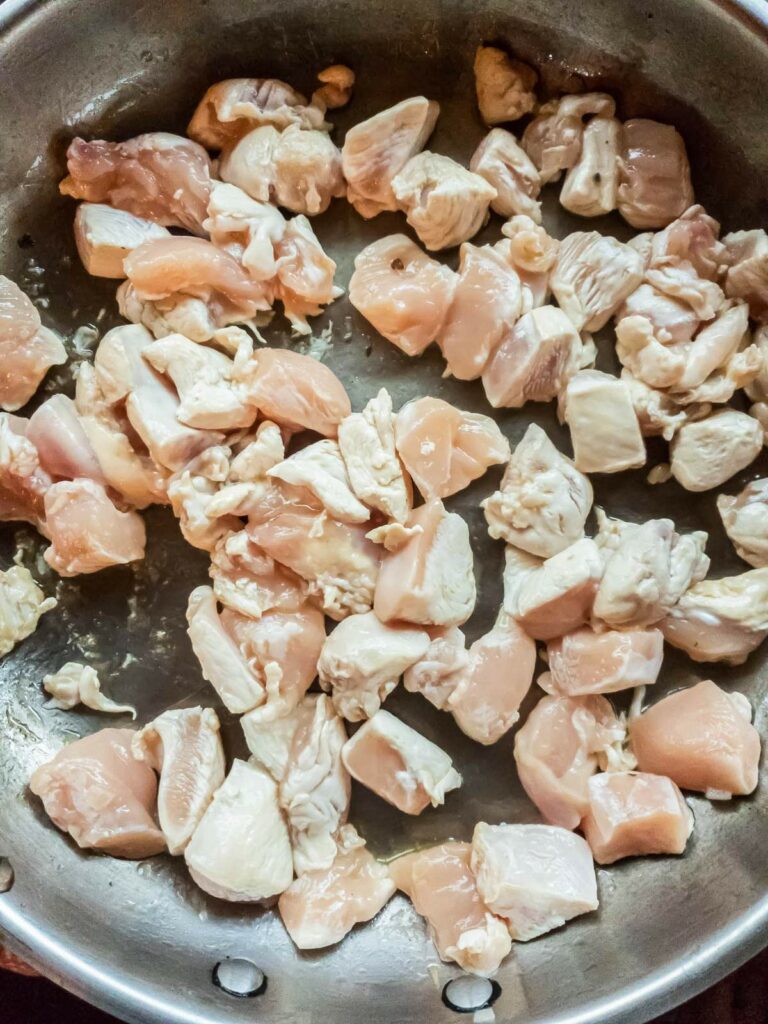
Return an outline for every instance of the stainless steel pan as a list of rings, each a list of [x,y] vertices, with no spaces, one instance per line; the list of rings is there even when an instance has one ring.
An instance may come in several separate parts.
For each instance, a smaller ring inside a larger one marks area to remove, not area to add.
[[[51,322],[66,333],[87,322],[104,329],[114,322],[114,285],[87,278],[73,253],[72,204],[56,195],[65,144],[75,133],[121,138],[146,129],[180,130],[207,85],[228,75],[277,75],[311,92],[313,73],[334,60],[352,64],[360,82],[352,106],[336,119],[342,128],[411,93],[424,92],[444,105],[433,148],[466,160],[483,131],[474,107],[470,57],[479,40],[498,40],[538,63],[551,90],[587,82],[617,91],[623,113],[673,119],[687,135],[698,195],[729,228],[765,225],[768,206],[768,7],[758,0],[524,0],[334,0],[153,0],[7,0],[0,11],[0,268],[45,300]],[[112,694],[138,703],[142,720],[170,705],[209,700],[183,631],[186,594],[205,577],[205,560],[182,543],[168,513],[149,512],[150,546],[144,566],[46,586],[60,596],[60,609],[46,616],[38,632],[0,663],[0,853],[9,859],[16,881],[0,898],[0,923],[12,945],[49,976],[125,1020],[162,1024],[374,1022],[398,1024],[455,1019],[441,1000],[442,986],[457,972],[437,960],[419,919],[401,897],[334,950],[297,954],[274,915],[208,899],[190,883],[181,864],[162,857],[140,865],[83,854],[49,824],[24,787],[30,771],[67,738],[103,726],[98,716],[42,710],[40,678],[68,658],[85,656],[110,674]],[[594,1024],[644,1021],[708,985],[759,949],[768,937],[767,785],[729,807],[693,798],[698,828],[686,858],[644,859],[599,872],[602,910],[532,944],[518,945],[500,972],[496,1017],[503,1022]],[[382,856],[446,836],[468,837],[475,820],[535,820],[513,772],[510,737],[487,750],[470,742],[441,714],[413,695],[396,693],[388,706],[449,749],[467,782],[442,808],[409,822],[378,799],[356,792],[351,817]],[[488,411],[479,386],[441,380],[441,362],[433,352],[413,362],[384,342],[341,300],[331,307],[332,337],[310,344],[344,380],[357,407],[383,382],[399,400],[431,392],[468,409]],[[673,484],[651,490],[640,472],[597,482],[597,496],[611,513],[640,517],[669,512],[683,528],[708,528],[716,570],[744,569],[725,544],[711,495],[686,495]],[[496,481],[488,477],[454,501],[472,522],[483,603],[469,630],[471,639],[487,627],[500,598],[501,548],[487,539],[476,505]],[[366,242],[404,224],[392,214],[364,224],[343,201],[315,223],[347,280],[353,256]],[[267,988],[251,1000],[237,1000],[211,983],[214,965],[226,957],[248,957],[266,974]],[[759,652],[744,667],[714,672],[723,683],[746,691],[757,708],[757,725],[766,733],[766,657]],[[565,443],[550,406],[500,414],[502,427],[513,441],[534,418]],[[659,688],[673,688],[703,673],[670,651]],[[226,719],[229,755],[243,751],[237,723]],[[572,226],[552,203],[547,211],[549,225],[562,234]],[[1,555],[8,564],[17,530],[3,528]],[[291,344],[280,321],[271,329],[272,344]],[[486,229],[487,238],[499,237],[497,222]]]

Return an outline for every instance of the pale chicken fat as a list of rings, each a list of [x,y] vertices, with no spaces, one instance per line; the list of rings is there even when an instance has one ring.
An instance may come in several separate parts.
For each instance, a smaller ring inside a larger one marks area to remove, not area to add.
[[[0,408],[6,411],[14,411],[22,407],[34,394],[50,367],[66,362],[67,354],[59,338],[50,330],[42,326],[39,314],[29,298],[8,278],[0,275],[0,351],[3,367],[0,377]]]
[[[684,141],[674,127],[645,119],[633,119],[623,123],[620,159],[620,182],[618,190],[618,210],[629,224],[640,230],[662,228],[683,214],[694,202],[688,159]]]
[[[577,330],[598,331],[642,282],[644,269],[642,257],[635,249],[611,237],[601,235],[597,232],[574,232],[560,243],[557,262],[551,276],[551,287],[560,307],[567,315]]]
[[[578,469],[586,473],[613,473],[642,466],[646,460],[646,450],[629,388],[625,381],[597,370],[581,370],[569,380],[564,396],[563,416],[569,427],[574,451],[574,461]]]
[[[60,669],[43,677],[43,688],[51,697],[45,706],[66,710],[72,709],[79,704],[99,712],[123,714],[128,713],[135,720],[137,712],[134,706],[127,704],[119,704],[106,697],[101,691],[101,684],[97,671],[90,666],[76,662],[66,662]]]
[[[497,196],[490,202],[493,211],[503,217],[510,217],[516,214],[525,214],[537,223],[541,223],[541,206],[538,198],[541,188],[541,180],[538,169],[512,133],[500,128],[493,128],[481,142],[470,161],[470,170],[484,178],[496,190]]]
[[[586,126],[583,132],[581,150],[578,160],[567,173],[560,192],[560,204],[572,213],[587,217],[602,216],[616,209],[619,178],[619,154],[621,134],[621,124],[616,118],[595,117]]]
[[[121,279],[126,276],[122,262],[128,254],[144,242],[169,235],[167,229],[152,221],[134,215],[118,208],[102,204],[84,202],[78,206],[74,223],[75,241],[83,266],[89,274],[99,277]]]
[[[752,463],[763,448],[763,432],[759,422],[752,417],[734,409],[722,409],[701,420],[685,423],[677,432],[672,442],[670,463],[673,476],[687,491],[702,492],[719,486]]]
[[[7,654],[22,640],[29,636],[36,630],[41,616],[58,605],[54,597],[45,597],[41,588],[37,585],[28,569],[20,565],[15,565],[4,571],[0,571],[0,658]]]
[[[583,538],[543,562],[540,568],[535,569],[525,576],[518,589],[511,612],[523,630],[535,639],[550,640],[578,628],[588,621],[603,572],[603,564],[598,547],[591,538]]]
[[[269,469],[266,476],[297,487],[303,487],[312,492],[331,516],[342,522],[361,523],[370,519],[370,511],[354,494],[344,460],[338,442],[326,439],[310,445]]]
[[[755,568],[763,568],[768,566],[768,478],[761,478],[746,485],[738,494],[733,496],[722,494],[717,497],[717,506],[727,534],[734,546],[737,554]]]
[[[596,876],[591,853],[584,839],[564,829],[546,825],[490,825],[480,822],[475,827],[472,843],[471,865],[477,881],[478,891],[491,910],[507,921],[512,938],[519,941],[528,941],[561,926],[574,917],[598,909]]]
[[[474,65],[475,85],[479,110],[484,121],[490,125],[517,120],[532,111],[536,103],[535,87],[539,77],[532,67],[511,57],[504,51],[495,47],[481,46],[475,52]]]
[[[663,634],[657,629],[637,629],[597,631],[585,626],[549,642],[547,646],[548,675],[539,677],[538,683],[549,693],[567,697],[609,693],[651,685],[657,681],[663,658]]]

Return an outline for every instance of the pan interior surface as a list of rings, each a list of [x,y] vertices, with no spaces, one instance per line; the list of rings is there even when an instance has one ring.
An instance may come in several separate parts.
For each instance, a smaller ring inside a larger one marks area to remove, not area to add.
[[[757,4],[683,0],[591,0],[565,5],[536,0],[420,0],[342,0],[325,6],[305,0],[179,0],[127,4],[118,0],[7,1],[0,9],[0,119],[4,133],[0,169],[0,269],[38,300],[49,323],[68,337],[74,361],[81,357],[82,324],[102,332],[116,324],[115,283],[88,278],[77,259],[72,236],[73,203],[56,193],[67,142],[75,135],[120,139],[147,130],[181,131],[206,86],[224,77],[279,76],[309,94],[315,73],[332,62],[351,64],[359,81],[350,107],[333,115],[338,143],[347,127],[395,101],[420,92],[441,102],[442,113],[430,148],[466,162],[485,131],[475,109],[471,59],[477,43],[499,41],[539,66],[546,90],[606,88],[618,96],[620,116],[651,116],[676,123],[687,139],[698,199],[729,229],[766,226],[768,30]],[[0,852],[13,866],[15,884],[0,896],[0,925],[23,953],[53,979],[125,1020],[141,1022],[312,1024],[366,1020],[374,1024],[402,1024],[454,1018],[440,994],[457,970],[439,962],[420,919],[401,896],[336,948],[300,955],[273,913],[210,899],[192,884],[182,863],[163,857],[137,864],[82,853],[50,824],[25,787],[30,773],[66,740],[112,723],[97,715],[44,710],[41,677],[68,660],[88,660],[109,680],[111,696],[138,705],[140,724],[170,706],[216,702],[202,679],[185,634],[186,595],[207,578],[207,559],[184,543],[169,512],[149,511],[146,562],[62,583],[45,568],[33,530],[5,524],[0,532],[4,567],[19,543],[60,605],[0,665]],[[696,829],[686,857],[632,860],[598,872],[602,910],[530,944],[517,944],[499,973],[495,1016],[506,1024],[642,1022],[706,986],[760,947],[768,926],[768,876],[763,829],[768,801],[764,784],[753,797],[719,805],[693,797]],[[356,790],[350,816],[377,855],[384,857],[449,837],[469,839],[475,821],[537,821],[513,771],[512,734],[488,749],[469,741],[447,716],[400,688],[386,706],[449,751],[466,782],[442,807],[409,820],[370,794]],[[396,406],[427,393],[469,410],[490,413],[480,385],[444,379],[437,351],[412,361],[378,337],[342,297],[315,321],[311,339],[293,340],[281,316],[267,330],[268,340],[320,357],[338,374],[357,409],[382,385],[390,389]],[[688,495],[674,483],[652,488],[645,483],[646,470],[596,480],[596,505],[633,520],[668,514],[681,530],[706,529],[716,575],[745,571],[723,535],[712,494]],[[488,539],[478,502],[495,488],[500,474],[491,473],[448,503],[470,522],[481,602],[466,631],[470,642],[490,627],[501,598],[502,545]],[[766,655],[760,650],[739,668],[698,666],[669,648],[655,696],[707,676],[750,697],[762,735],[768,724]],[[375,238],[406,228],[402,217],[389,213],[365,223],[346,202],[338,201],[312,223],[346,286],[356,252]],[[214,982],[216,964],[237,957],[252,961],[267,981],[251,999],[239,999]],[[530,422],[538,422],[568,451],[567,435],[556,423],[554,406],[531,406],[495,415],[513,445]],[[545,225],[557,236],[593,226],[560,211],[554,193],[545,202]],[[228,757],[246,755],[237,720],[222,713]],[[41,397],[73,385],[71,369],[46,381]],[[766,466],[760,462],[727,486],[734,491]],[[479,240],[497,240],[501,221],[494,217]],[[664,447],[650,446],[649,466],[664,459]],[[594,227],[627,235],[608,217]],[[613,366],[603,351],[599,368]]]

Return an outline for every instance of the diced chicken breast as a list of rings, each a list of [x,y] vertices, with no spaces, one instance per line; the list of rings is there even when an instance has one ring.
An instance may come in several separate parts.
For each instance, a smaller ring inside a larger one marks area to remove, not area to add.
[[[581,370],[569,380],[563,400],[563,416],[569,427],[574,451],[574,463],[583,472],[613,473],[641,466],[646,462],[646,450],[629,388],[625,381],[597,370]]]
[[[481,822],[476,825],[473,836],[471,862],[480,895],[493,912],[506,919],[512,938],[518,941],[528,941],[564,924],[575,916],[595,910],[598,906],[596,877],[591,853],[585,840],[565,829],[544,825],[489,825]]]
[[[101,484],[107,483],[96,455],[82,426],[74,402],[63,394],[55,394],[38,407],[31,417],[26,429],[26,437],[37,449],[41,467],[53,477],[68,479],[87,478]]]
[[[701,205],[693,205],[663,230],[651,236],[651,251],[654,262],[669,258],[689,262],[700,277],[710,280],[718,280],[725,271],[727,262],[726,246],[719,240],[720,224],[707,214]]]
[[[623,368],[620,378],[627,383],[643,437],[660,435],[670,442],[677,431],[689,418],[694,412],[698,413],[698,406],[692,406],[687,410],[680,407],[664,392],[650,387],[642,381],[635,378],[629,370]]]
[[[376,586],[374,610],[382,623],[397,620],[425,625],[441,626],[460,625],[466,621],[474,610],[476,595],[472,552],[467,524],[461,516],[447,512],[440,500],[432,499],[412,513],[407,525],[421,527],[422,531],[410,538],[404,546],[395,552],[385,554]]]
[[[503,255],[491,246],[476,247],[469,242],[461,245],[459,277],[447,315],[437,340],[446,360],[448,373],[460,380],[476,379],[482,373],[493,353],[507,334],[522,311],[523,297],[520,275]]]
[[[407,691],[421,694],[440,710],[448,710],[448,700],[458,684],[462,671],[470,665],[469,655],[465,648],[465,636],[458,627],[434,627],[428,630],[430,642],[425,654],[405,672],[403,682]]]
[[[479,46],[475,52],[474,71],[478,106],[483,120],[490,125],[517,120],[532,111],[536,103],[535,87],[538,77],[536,71],[528,65],[512,58],[503,49],[487,46]]]
[[[646,282],[632,292],[616,315],[620,323],[624,318],[640,316],[649,321],[652,328],[651,335],[658,343],[667,346],[691,341],[700,324],[700,319],[689,304],[666,294]]]
[[[392,400],[386,389],[382,388],[375,398],[370,399],[361,413],[352,413],[341,421],[338,428],[338,441],[352,490],[360,501],[390,517],[397,524],[404,523],[410,514],[411,502],[410,487],[399,461],[395,445],[395,419],[392,409]]]
[[[123,260],[135,248],[147,241],[169,236],[167,229],[152,221],[134,215],[118,208],[98,203],[83,202],[79,205],[75,216],[74,229],[76,246],[85,270],[93,276],[120,279],[126,276],[123,266]]]
[[[390,183],[399,209],[405,211],[407,220],[427,249],[431,251],[452,247],[473,237],[487,220],[489,203],[496,197],[496,189],[484,178],[470,171],[447,156],[425,151],[411,158]]]
[[[751,710],[748,700],[740,693],[728,693],[708,679],[664,698],[630,722],[630,739],[641,771],[667,776],[683,789],[729,795],[751,794],[757,785],[761,738],[751,722]]]
[[[96,140],[88,142],[76,137],[67,149],[67,175],[59,185],[60,193],[93,203],[104,203],[165,226],[176,226],[201,235],[211,184],[210,158],[202,147],[189,139],[163,132],[153,132],[119,143]]]
[[[334,945],[342,940],[356,924],[369,921],[381,910],[394,893],[396,887],[386,866],[376,861],[352,825],[342,826],[338,852],[330,868],[305,872],[291,884],[278,900],[278,911],[285,927],[298,949],[319,949]]]
[[[30,300],[9,278],[0,275],[0,354],[4,368],[0,374],[0,408],[7,411],[14,411],[22,407],[34,394],[50,367],[66,363],[67,355],[61,342],[53,332],[42,326],[39,313]]]
[[[557,262],[551,276],[552,290],[561,308],[568,316],[577,330],[596,331],[603,327],[625,300],[642,282],[644,270],[643,259],[635,249],[609,236],[601,235],[597,232],[574,232],[560,243]]]
[[[43,689],[52,696],[45,706],[69,711],[79,704],[100,712],[121,714],[129,713],[134,720],[137,714],[135,706],[118,704],[106,697],[101,691],[101,685],[97,671],[90,666],[75,662],[66,662],[57,672],[48,674],[43,677]]]
[[[525,130],[522,140],[523,147],[539,170],[543,183],[559,180],[563,170],[570,170],[580,157],[585,117],[613,118],[615,114],[615,101],[605,93],[586,93],[577,95],[567,95],[544,104]]]
[[[656,854],[682,854],[693,828],[693,816],[676,784],[670,778],[643,772],[608,772],[592,777],[589,781],[589,810],[582,824],[582,828],[595,860],[601,864],[611,864],[626,857]]]
[[[212,185],[208,208],[208,216],[203,225],[215,245],[233,255],[256,281],[270,281],[276,274],[275,246],[284,236],[288,223],[274,205],[268,202],[257,202],[241,189],[231,184],[215,181]]]
[[[528,304],[524,301],[523,308],[526,312],[535,306],[543,305],[548,291],[548,273],[555,263],[559,249],[559,242],[529,216],[518,214],[510,218],[502,227],[502,233],[507,241],[496,242],[496,251],[502,252],[519,273],[524,286],[524,299],[530,299]],[[540,302],[538,293],[534,302],[533,297],[537,280],[542,283],[537,291],[545,293]],[[525,295],[526,290],[530,292],[530,297]]]
[[[234,515],[226,514],[214,504],[222,493],[222,484],[227,480],[230,450],[223,446],[215,446],[207,449],[186,465],[183,471],[171,475],[168,483],[167,492],[174,513],[178,519],[182,535],[189,544],[202,550],[213,551],[217,544],[230,532],[240,528],[241,523]]]
[[[663,657],[663,634],[657,629],[609,630],[601,633],[585,626],[547,643],[548,676],[539,677],[539,683],[548,693],[568,697],[610,693],[654,684],[657,680]]]
[[[737,665],[743,663],[751,652],[759,646],[768,634],[768,568],[758,568],[730,577],[702,580],[688,589],[660,625],[667,642],[684,650],[693,660],[698,662],[719,661]]]
[[[404,235],[389,235],[372,243],[355,256],[355,267],[349,285],[349,301],[377,331],[408,355],[419,355],[440,336],[458,283],[458,277],[452,270],[428,256],[413,242]]]
[[[36,630],[41,616],[58,605],[54,597],[45,597],[43,591],[35,582],[28,569],[22,566],[14,565],[4,571],[0,571],[0,658],[9,653],[17,643],[29,636]]]
[[[618,193],[618,210],[627,222],[637,229],[662,228],[683,214],[694,202],[688,158],[684,141],[674,127],[647,119],[631,119],[622,126],[621,152],[619,160],[620,178]]]
[[[324,251],[307,218],[303,216],[296,216],[288,222],[282,237],[275,245],[277,276],[275,284],[275,294],[283,303],[285,315],[297,334],[311,334],[307,317],[322,314],[323,308],[343,293],[343,289],[334,284],[336,264]]]
[[[419,815],[430,803],[435,807],[443,804],[447,793],[461,785],[462,780],[446,753],[415,730],[382,709],[362,725],[352,738],[347,741],[342,752],[343,763],[352,777],[406,814]]]
[[[768,323],[768,234],[763,228],[750,231],[734,232],[724,237],[725,251],[725,259],[729,266],[725,283],[725,292],[728,297],[743,299],[748,302],[751,316],[760,323]]]
[[[219,732],[220,724],[214,709],[198,707],[166,710],[133,736],[132,751],[135,758],[146,763],[159,774],[157,814],[170,854],[182,854],[215,793],[224,782],[225,774],[224,752]]]
[[[761,478],[750,483],[735,496],[720,494],[717,499],[717,506],[726,532],[733,544],[738,555],[755,568],[762,568],[768,566],[768,478]]]
[[[209,571],[215,596],[223,605],[257,620],[268,610],[297,611],[306,600],[306,585],[299,577],[260,551],[250,538],[245,530],[240,529],[223,537],[213,549]]]
[[[420,95],[403,101],[374,115],[350,129],[346,135],[342,152],[342,170],[347,183],[347,198],[361,215],[368,219],[385,210],[393,211],[399,208],[392,189],[392,180],[412,157],[422,150],[433,130],[439,114],[439,105]]]
[[[45,561],[60,575],[66,577],[95,572],[110,566],[126,564],[144,558],[146,535],[144,522],[135,511],[121,512],[110,502],[104,487],[89,479],[79,479],[71,482],[64,481],[55,483],[46,491],[44,500],[46,527],[52,543],[44,554]]]
[[[592,505],[593,494],[590,482],[556,447],[538,425],[530,424],[511,456],[501,483],[501,488],[482,503],[491,537],[501,538],[525,551],[545,558],[558,553],[583,536],[585,521]]]
[[[618,158],[621,141],[621,124],[617,119],[609,117],[595,117],[585,127],[582,138],[581,150],[578,160],[567,173],[560,194],[560,203],[565,209],[580,216],[591,217],[604,215],[616,209],[619,178],[619,162]]]
[[[408,402],[397,414],[395,431],[397,451],[404,465],[425,499],[443,498],[458,492],[483,475],[491,465],[507,462],[510,456],[509,444],[497,425],[489,416],[461,411],[441,399],[426,397]]]
[[[526,792],[546,821],[571,829],[577,828],[588,809],[588,780],[597,770],[600,755],[605,755],[608,749],[625,738],[625,729],[616,717],[608,700],[601,696],[565,697],[547,696],[540,700],[516,734],[514,755],[520,781]]]
[[[753,462],[763,448],[763,434],[760,424],[753,417],[731,408],[717,411],[704,419],[683,424],[675,435],[670,448],[670,463],[673,476],[687,490],[695,492],[707,491],[719,486]]]
[[[134,759],[131,753],[131,743],[135,733],[127,729],[105,729],[67,744],[49,761],[35,770],[29,782],[32,793],[42,799],[46,813],[58,828],[68,833],[81,848],[98,850],[112,856],[130,859],[144,859],[166,850],[165,840],[154,819],[157,785],[154,773],[148,766]]]
[[[0,521],[24,520],[30,522],[46,536],[45,524],[44,495],[53,482],[51,477],[41,467],[37,449],[25,436],[28,424],[26,419],[0,412]]]
[[[198,886],[216,898],[239,902],[260,902],[287,890],[293,878],[293,864],[288,830],[278,803],[276,783],[263,770],[236,758],[224,783],[215,793],[183,854],[191,876]]]
[[[496,191],[496,197],[490,202],[493,211],[506,218],[519,214],[527,215],[537,223],[541,223],[541,210],[538,198],[542,184],[538,169],[512,133],[500,128],[493,128],[477,148],[470,161],[470,170],[484,178]]]
[[[342,522],[361,523],[370,519],[370,510],[358,500],[352,489],[346,466],[339,446],[336,441],[326,439],[307,446],[267,471],[267,476],[297,487],[302,487],[312,492],[332,517]]]
[[[581,366],[582,344],[580,336],[565,312],[551,305],[545,305],[526,312],[506,334],[486,366],[482,375],[483,387],[491,406],[520,408],[528,401],[549,401],[557,395]]]
[[[361,615],[350,615],[337,626],[324,642],[317,665],[320,683],[323,689],[331,693],[335,710],[350,722],[372,717],[378,711],[382,702],[396,686],[402,674],[425,655],[431,640],[425,630],[381,623],[372,611]]]
[[[489,910],[480,895],[470,864],[472,848],[469,843],[451,841],[398,857],[388,865],[396,886],[410,898],[417,912],[426,918],[430,936],[442,960],[456,962],[463,970],[483,976],[494,974],[511,949],[511,939],[506,924]]]
[[[549,640],[572,631],[588,621],[603,571],[603,564],[597,544],[589,538],[582,538],[545,561],[540,567],[527,574],[516,593],[515,608],[510,610],[526,633],[536,639]]]

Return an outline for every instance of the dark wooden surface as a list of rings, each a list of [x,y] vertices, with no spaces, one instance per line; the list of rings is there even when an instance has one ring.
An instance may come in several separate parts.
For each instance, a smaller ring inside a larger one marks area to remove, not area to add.
[[[659,1018],[654,1024],[768,1024],[768,949],[730,977],[685,1005]],[[30,978],[0,970],[0,1023],[5,1024],[116,1024],[114,1019],[94,1009],[41,978]]]

